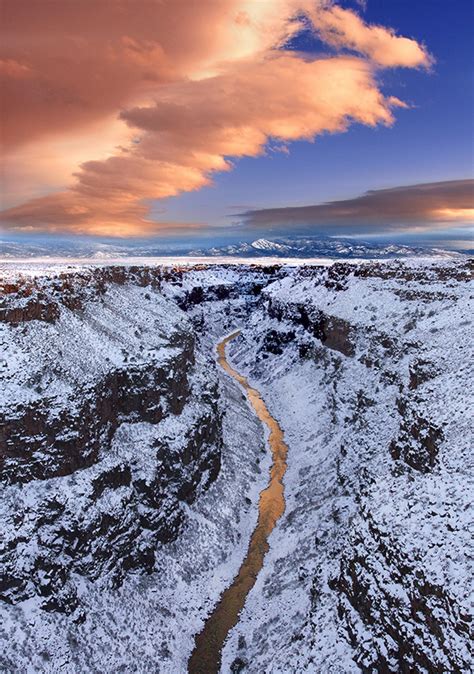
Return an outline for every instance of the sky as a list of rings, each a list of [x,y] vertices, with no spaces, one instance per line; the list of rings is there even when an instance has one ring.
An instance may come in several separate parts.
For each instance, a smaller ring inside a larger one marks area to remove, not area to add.
[[[469,0],[377,0],[359,1],[297,0],[146,0],[77,0],[73,3],[56,0],[3,0],[0,69],[2,104],[1,227],[4,236],[23,238],[45,234],[136,240],[219,241],[291,234],[378,237],[400,240],[443,240],[456,247],[472,239],[473,209],[473,3]]]

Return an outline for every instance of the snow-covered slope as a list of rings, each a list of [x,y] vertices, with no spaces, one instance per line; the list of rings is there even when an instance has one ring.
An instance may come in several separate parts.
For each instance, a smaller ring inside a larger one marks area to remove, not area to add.
[[[288,268],[219,265],[190,268],[127,267],[36,269],[30,277],[9,272],[2,285],[2,456],[0,578],[1,671],[93,672],[97,671],[184,672],[195,634],[240,566],[256,519],[259,490],[266,484],[269,457],[263,451],[263,431],[234,383],[216,368],[213,349],[218,338],[239,326],[243,332],[230,348],[231,361],[257,387],[284,431],[289,450],[285,481],[286,511],[272,535],[264,566],[223,651],[223,672],[470,672],[471,586],[474,552],[471,537],[473,480],[469,414],[472,403],[472,289],[469,264],[462,259]]]
[[[232,351],[235,364],[249,373],[283,427],[291,450],[286,480],[287,508],[284,519],[273,535],[270,556],[225,650],[224,671],[237,656],[251,671],[338,672],[368,671],[465,672],[472,668],[469,646],[472,612],[473,543],[468,532],[473,523],[472,441],[468,411],[472,405],[472,310],[469,271],[466,267],[393,264],[353,268],[341,266],[315,275],[308,270],[296,271],[263,292],[265,299]]]

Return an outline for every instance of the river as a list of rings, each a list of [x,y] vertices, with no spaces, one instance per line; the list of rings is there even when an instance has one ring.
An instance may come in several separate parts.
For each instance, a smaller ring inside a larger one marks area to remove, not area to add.
[[[229,587],[224,591],[213,611],[208,618],[201,632],[195,637],[195,646],[188,664],[188,674],[217,674],[220,670],[223,645],[230,631],[238,622],[240,613],[263,565],[265,556],[269,548],[268,538],[285,509],[285,503],[283,479],[287,465],[286,461],[288,448],[284,440],[284,435],[278,423],[271,415],[258,390],[250,386],[246,378],[234,369],[226,359],[226,345],[239,335],[240,330],[221,340],[217,346],[218,363],[244,390],[257,416],[269,431],[268,442],[272,457],[268,486],[260,492],[258,508],[258,520],[250,540],[248,551],[236,576]]]

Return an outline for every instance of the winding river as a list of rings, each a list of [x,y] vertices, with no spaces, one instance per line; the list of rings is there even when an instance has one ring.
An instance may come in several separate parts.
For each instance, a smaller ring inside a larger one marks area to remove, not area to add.
[[[269,441],[272,457],[268,486],[260,492],[258,510],[258,520],[250,540],[249,548],[236,577],[228,588],[223,593],[213,611],[208,618],[202,631],[196,636],[195,645],[188,664],[188,674],[213,674],[219,672],[221,664],[221,653],[223,645],[230,631],[237,623],[248,594],[254,585],[264,562],[264,558],[269,548],[268,538],[285,509],[284,487],[282,480],[286,470],[287,447],[282,430],[269,412],[258,391],[250,386],[246,378],[237,372],[228,362],[226,356],[226,345],[239,335],[240,330],[221,340],[217,345],[218,363],[227,373],[239,383],[244,390],[257,416],[269,429]]]

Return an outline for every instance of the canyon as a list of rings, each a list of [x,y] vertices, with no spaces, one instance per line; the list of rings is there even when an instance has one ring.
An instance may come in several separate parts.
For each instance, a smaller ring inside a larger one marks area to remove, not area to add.
[[[222,672],[462,672],[471,670],[473,545],[471,536],[473,475],[469,411],[472,407],[472,264],[465,258],[290,266],[278,264],[107,265],[31,265],[27,272],[10,263],[1,267],[0,341],[2,345],[0,411],[0,670],[7,672],[186,672],[196,638],[241,567],[258,520],[260,494],[266,489],[272,462],[267,434],[239,385],[217,363],[216,346],[226,335],[240,331],[227,345],[227,361],[259,394],[284,434],[288,448],[284,512],[268,536],[268,551],[220,654]]]

